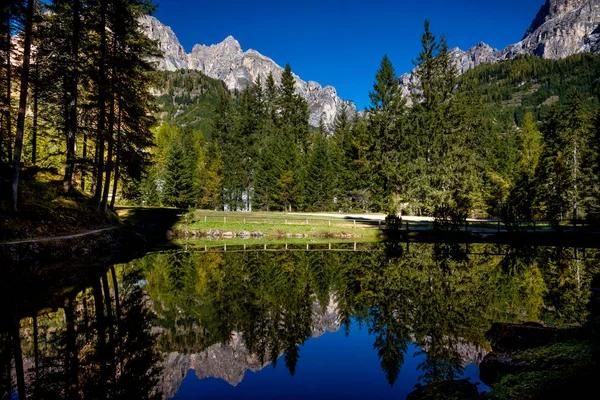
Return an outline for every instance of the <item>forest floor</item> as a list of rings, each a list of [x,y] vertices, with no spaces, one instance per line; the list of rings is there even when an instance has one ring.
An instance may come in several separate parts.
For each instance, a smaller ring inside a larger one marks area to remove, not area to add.
[[[75,190],[68,194],[63,193],[61,176],[54,171],[31,168],[22,171],[20,184],[19,209],[17,213],[12,213],[10,195],[11,191],[9,183],[4,179],[0,183],[0,242],[34,239],[39,238],[53,238],[64,236],[75,235],[117,226],[121,223],[117,215],[110,211],[104,212],[98,211],[90,196]]]

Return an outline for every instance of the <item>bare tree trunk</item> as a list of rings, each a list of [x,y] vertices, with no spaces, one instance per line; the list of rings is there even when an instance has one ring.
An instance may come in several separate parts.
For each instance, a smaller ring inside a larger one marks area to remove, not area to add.
[[[33,114],[32,141],[32,153],[31,155],[32,165],[36,165],[37,161],[37,148],[38,114],[39,86],[39,60],[36,60],[34,72],[34,78],[33,82],[34,86],[33,101]]]
[[[94,161],[92,173],[92,180],[91,189],[91,195],[95,195],[97,183],[96,182],[98,178],[99,161],[99,157],[98,140],[97,140],[95,145],[94,152]]]
[[[73,187],[72,182],[76,159],[76,152],[75,148],[78,123],[77,118],[78,89],[79,75],[79,50],[80,20],[79,13],[80,4],[79,0],[74,0],[72,12],[73,16],[73,25],[72,38],[71,57],[70,61],[72,69],[69,78],[69,112],[67,128],[67,157],[65,165],[65,173],[63,181],[63,189],[65,193],[69,193]]]
[[[8,162],[12,164],[12,148],[11,144],[12,140],[11,138],[12,132],[11,109],[11,100],[12,78],[12,69],[11,60],[12,44],[10,30],[11,32],[10,23],[10,12],[7,12],[6,19],[7,17],[7,28],[8,26],[6,37],[7,61],[7,75],[6,79],[7,83],[7,89],[6,98],[7,102],[6,119],[6,136],[7,154]]]
[[[85,162],[87,155],[87,136],[84,130],[83,137],[83,144],[82,159]],[[85,191],[86,168],[82,168],[81,171],[81,190],[83,194]]]
[[[109,122],[107,144],[108,149],[107,158],[104,187],[101,206],[101,210],[106,211],[107,207],[109,188],[110,190],[111,173],[113,165],[113,147],[114,142],[113,138],[115,105],[114,96],[112,94],[110,103]]]
[[[101,207],[102,210],[106,211],[108,202],[108,196],[110,187],[111,175],[113,167],[114,134],[115,116],[115,105],[116,99],[115,95],[116,69],[115,64],[113,61],[111,70],[110,93],[110,97],[108,129],[108,147],[107,164],[103,195]],[[115,36],[113,36],[112,43],[112,54],[114,58],[117,53],[117,40]]]
[[[101,0],[100,3],[100,36],[101,42],[100,47],[99,85],[98,102],[99,113],[98,126],[98,168],[96,178],[96,186],[94,195],[94,199],[98,205],[98,208],[101,209],[102,191],[104,167],[104,139],[106,135],[106,101],[107,97],[106,88],[106,69],[107,47],[106,21],[107,13],[107,0]]]
[[[115,202],[117,189],[119,174],[120,157],[121,153],[120,151],[121,143],[121,111],[119,105],[119,112],[117,133],[116,150],[116,157],[114,171],[114,176],[112,196],[110,204],[110,209],[114,211],[114,206]]]
[[[25,120],[29,79],[30,56],[32,36],[33,10],[34,0],[28,0],[27,5],[27,12],[25,24],[25,32],[24,49],[21,82],[19,108],[17,120],[13,165],[12,193],[13,207],[15,213],[18,209],[18,191],[21,157]]]

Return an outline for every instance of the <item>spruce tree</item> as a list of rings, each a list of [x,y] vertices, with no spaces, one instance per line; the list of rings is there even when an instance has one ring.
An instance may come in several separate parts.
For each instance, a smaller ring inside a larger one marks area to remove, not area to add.
[[[330,210],[333,204],[333,175],[334,171],[329,151],[326,131],[322,121],[321,122],[317,138],[313,148],[308,158],[308,163],[306,167],[305,189],[306,197],[306,203],[308,211],[325,211]]]
[[[373,85],[373,91],[369,94],[371,101],[368,119],[368,131],[367,142],[363,144],[367,151],[363,156],[368,164],[368,168],[372,177],[371,196],[373,210],[395,213],[396,209],[394,196],[399,193],[402,182],[403,169],[405,160],[401,151],[404,138],[404,122],[406,107],[399,85],[398,79],[389,58],[385,55],[382,60]]]

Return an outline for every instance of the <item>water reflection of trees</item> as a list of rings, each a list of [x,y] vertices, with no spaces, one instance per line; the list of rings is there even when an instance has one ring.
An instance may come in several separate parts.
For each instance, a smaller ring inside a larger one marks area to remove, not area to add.
[[[152,254],[55,292],[50,302],[34,309],[6,298],[0,322],[0,398],[7,398],[20,387],[28,398],[52,399],[57,398],[150,398],[157,395],[157,348],[160,352],[199,353],[218,343],[228,343],[235,337],[243,337],[245,347],[262,365],[276,362],[283,353],[286,367],[292,375],[302,354],[300,346],[310,337],[343,326],[348,333],[353,321],[368,329],[388,382],[393,385],[401,372],[410,343],[420,346],[420,381],[425,384],[455,378],[461,374],[466,362],[465,349],[487,345],[483,335],[492,322],[544,321],[555,326],[568,326],[584,322],[592,275],[598,272],[597,252],[566,248],[507,247],[492,245],[397,244],[378,244],[356,252],[308,252],[170,253]],[[335,309],[335,320],[323,318],[328,309]],[[160,332],[157,338],[151,335],[151,329]]]
[[[483,335],[493,322],[545,321],[560,326],[581,322],[585,319],[590,277],[585,259],[575,249],[535,248],[511,248],[493,245],[425,244],[412,243],[405,248],[397,244],[380,246],[372,252],[188,253],[155,254],[137,262],[149,271],[147,288],[164,332],[159,339],[159,348],[165,352],[198,353],[217,343],[228,343],[233,332],[241,333],[249,351],[258,356],[261,362],[275,362],[285,352],[285,365],[293,375],[300,355],[299,346],[313,334],[315,309],[324,310],[334,298],[339,322],[348,332],[352,320],[366,327],[371,335],[388,382],[393,385],[400,373],[409,343],[415,343],[422,349],[421,382],[426,383],[455,378],[463,372],[465,346],[487,346]]]
[[[0,392],[0,398],[10,398],[12,392],[19,392],[19,398],[40,399],[142,399],[158,397],[155,388],[159,371],[157,367],[158,357],[153,348],[155,339],[150,333],[153,317],[147,305],[147,297],[139,283],[141,277],[138,272],[131,271],[118,278],[115,270],[112,266],[105,275],[84,278],[92,287],[82,290],[66,289],[63,295],[57,294],[30,317],[19,315],[19,304],[11,311],[15,317],[12,323],[13,331],[0,334]],[[3,314],[2,319],[6,321],[11,316]],[[52,303],[54,309],[43,308]]]

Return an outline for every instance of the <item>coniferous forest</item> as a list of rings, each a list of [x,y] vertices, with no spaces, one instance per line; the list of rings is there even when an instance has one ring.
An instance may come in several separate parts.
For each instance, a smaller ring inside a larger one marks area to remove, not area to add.
[[[415,83],[408,95],[402,93],[397,73],[386,55],[375,73],[369,108],[356,113],[349,107],[338,115],[333,126],[310,127],[308,103],[295,92],[293,72],[288,63],[278,86],[273,76],[251,83],[242,92],[229,92],[223,83],[195,71],[158,72],[153,61],[160,57],[157,45],[139,32],[137,18],[154,10],[150,2],[138,0],[10,1],[2,7],[0,59],[1,90],[0,161],[3,213],[14,212],[36,192],[25,183],[47,177],[57,192],[67,196],[81,196],[100,211],[113,208],[116,200],[129,204],[157,205],[225,210],[381,212],[428,216],[462,222],[466,217],[496,217],[507,221],[532,220],[597,219],[600,214],[600,112],[598,108],[600,57],[583,53],[558,61],[522,55],[513,60],[482,65],[459,76],[444,36],[436,37],[426,20],[419,54],[415,54]]]
[[[0,168],[2,179],[2,212],[30,212],[36,196],[50,192],[65,194],[64,201],[81,200],[81,195],[101,211],[114,206],[116,190],[125,191],[129,184],[140,180],[151,160],[149,150],[153,141],[152,129],[156,124],[154,97],[149,93],[152,86],[149,74],[154,68],[149,58],[160,55],[155,44],[139,32],[137,18],[152,11],[155,6],[144,0],[53,1],[47,2],[33,0],[17,1],[10,0],[2,3],[0,22],[0,104],[1,109],[0,138]],[[34,186],[43,182],[42,189]]]
[[[375,75],[370,108],[356,114],[347,109],[338,116],[333,126],[309,127],[306,102],[295,94],[290,66],[286,67],[280,88],[271,77],[265,82],[258,81],[239,93],[227,93],[222,84],[193,71],[160,72],[161,94],[159,101],[163,122],[156,135],[155,161],[137,196],[150,203],[227,210],[380,212],[430,216],[461,221],[468,217],[494,217],[510,221],[545,219],[556,222],[565,219],[596,219],[600,213],[598,185],[600,162],[598,150],[600,57],[584,53],[561,60],[547,60],[528,55],[495,64],[484,64],[459,76],[452,62],[444,36],[437,40],[426,21],[421,53],[415,59],[417,82],[410,96],[403,96],[398,85],[398,76],[386,55]],[[178,168],[175,161],[190,159]]]

